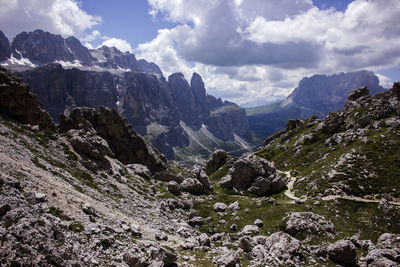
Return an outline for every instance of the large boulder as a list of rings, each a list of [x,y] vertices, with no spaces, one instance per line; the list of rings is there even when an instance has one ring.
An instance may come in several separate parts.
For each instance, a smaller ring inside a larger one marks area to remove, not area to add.
[[[399,266],[400,252],[400,236],[395,234],[387,233],[383,233],[378,239],[377,243],[376,248],[370,250],[365,258],[366,263],[369,266]]]
[[[0,113],[21,123],[34,125],[38,125],[41,130],[55,131],[56,127],[50,116],[39,101],[36,96],[29,92],[29,87],[18,78],[13,75],[4,68],[0,67]]]
[[[75,150],[86,155],[90,157],[100,159],[105,157],[103,156],[113,156],[113,154],[107,143],[104,139],[97,135],[82,131],[72,130],[69,133],[71,137],[68,139]]]
[[[196,195],[199,195],[203,193],[204,192],[204,188],[202,184],[199,180],[192,178],[186,178],[180,185],[181,189],[186,192]]]
[[[323,216],[315,214],[311,212],[291,212],[283,219],[286,220],[285,227],[286,232],[293,236],[299,233],[317,234],[325,236],[332,236],[335,232],[335,226],[330,222],[326,220]]]
[[[246,190],[258,196],[263,196],[281,192],[285,187],[285,182],[270,162],[253,154],[249,153],[237,160],[230,169],[228,174],[222,178],[220,183],[223,187],[239,189],[240,190]]]
[[[240,261],[239,256],[237,252],[230,250],[232,251],[230,251],[223,255],[214,257],[213,260],[214,265],[218,267],[235,267],[240,266]]]
[[[259,239],[264,239],[259,244],[253,247],[250,254],[253,260],[254,266],[302,266],[305,262],[305,258],[303,254],[304,249],[300,241],[294,238],[288,234],[283,232],[277,232],[265,238],[259,237]]]
[[[207,175],[210,175],[217,171],[224,163],[228,156],[226,152],[224,150],[218,149],[219,150],[215,150],[210,156],[206,163],[206,171]]]
[[[152,173],[166,170],[167,166],[167,161],[163,155],[150,145],[145,142],[142,137],[137,134],[131,127],[127,120],[116,111],[105,107],[100,107],[96,109],[83,107],[73,109],[68,117],[61,114],[59,128],[60,132],[66,132],[72,129],[90,131],[94,132],[106,141],[117,159],[126,164],[138,163],[147,166]]]
[[[354,90],[349,93],[348,97],[348,101],[355,101],[360,98],[365,96],[369,96],[370,92],[368,88],[364,86],[364,87],[359,88]]]
[[[355,266],[357,258],[357,255],[356,248],[353,243],[349,240],[339,240],[334,243],[328,246],[328,249],[327,247],[329,257],[333,262],[347,266]]]

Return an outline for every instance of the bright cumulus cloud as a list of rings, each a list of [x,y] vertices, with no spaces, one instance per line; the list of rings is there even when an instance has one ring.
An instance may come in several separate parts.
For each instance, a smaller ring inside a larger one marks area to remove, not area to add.
[[[332,9],[322,10],[315,6],[311,0],[284,0],[280,1],[262,0],[189,0],[185,1],[165,0],[147,0],[151,8],[149,13],[154,16],[161,14],[165,19],[178,24],[175,28],[160,30],[156,38],[151,42],[139,45],[136,51],[139,56],[155,62],[167,73],[181,71],[187,76],[196,71],[204,77],[208,88],[211,93],[242,103],[261,98],[268,98],[272,100],[286,96],[302,77],[320,73],[328,74],[365,69],[375,71],[397,66],[400,62],[400,8],[398,0],[355,0],[343,11]],[[387,85],[389,81],[380,75],[381,83]]]
[[[128,52],[133,53],[133,50],[131,46],[126,40],[115,38],[111,38],[106,40],[100,45],[103,46],[114,47],[121,51],[122,52]]]
[[[40,29],[67,36],[72,35],[79,37],[86,35],[85,31],[99,24],[102,20],[100,17],[91,15],[81,9],[79,2],[72,0],[0,0],[0,23],[2,30],[7,36],[11,38],[23,31],[32,31],[36,29]]]

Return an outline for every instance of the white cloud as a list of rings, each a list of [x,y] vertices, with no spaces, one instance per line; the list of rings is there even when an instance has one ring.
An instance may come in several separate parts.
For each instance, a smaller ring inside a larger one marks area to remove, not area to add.
[[[393,80],[388,77],[378,73],[375,75],[378,77],[379,81],[379,85],[385,88],[392,88],[393,84]]]
[[[91,43],[87,42],[85,42],[84,45],[86,47],[89,49],[94,49],[94,47]]]
[[[319,73],[327,74],[364,69],[377,71],[399,65],[400,61],[400,20],[400,6],[397,0],[354,0],[344,12],[333,9],[321,10],[314,6],[311,0],[284,0],[280,1],[262,0],[189,0],[185,1],[165,0],[147,0],[152,8],[150,13],[154,16],[158,14],[164,15],[166,19],[178,24],[176,28],[160,30],[158,36],[151,42],[139,45],[136,51],[140,57],[154,61],[168,74],[179,71],[184,73],[186,77],[195,71],[202,75],[209,92],[218,96],[223,96],[240,103],[262,98],[274,99],[286,96],[297,84],[302,77]],[[387,79],[380,77],[381,83],[388,83]]]
[[[99,38],[101,38],[101,34],[98,30],[94,30],[89,34],[88,34],[82,38],[81,37],[81,41],[89,42],[93,42],[95,40]],[[107,39],[109,39],[108,37]]]
[[[101,17],[90,15],[81,9],[78,2],[74,0],[0,0],[0,24],[5,34],[11,39],[22,31],[32,31],[36,29],[42,29],[50,32],[67,36],[73,35],[79,37],[85,35],[85,31],[93,27],[101,22]]]
[[[106,40],[99,46],[103,46],[114,47],[121,51],[122,52],[128,52],[133,53],[133,50],[131,46],[126,40],[116,38],[112,38],[107,40]]]

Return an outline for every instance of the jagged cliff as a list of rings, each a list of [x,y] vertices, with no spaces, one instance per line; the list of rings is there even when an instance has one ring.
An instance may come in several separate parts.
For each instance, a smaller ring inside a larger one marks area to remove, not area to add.
[[[18,74],[31,88],[32,92],[35,93],[56,122],[60,114],[68,115],[74,107],[94,107],[104,106],[116,109],[127,118],[134,129],[148,140],[170,159],[176,158],[180,160],[186,160],[185,154],[191,153],[193,157],[189,161],[203,162],[214,147],[220,147],[234,151],[238,154],[252,149],[248,143],[252,138],[244,111],[234,103],[225,102],[207,94],[201,76],[194,73],[189,84],[181,73],[171,74],[166,80],[157,66],[144,60],[137,60],[133,54],[123,53],[115,48],[102,47],[94,50],[89,50],[83,46],[73,37],[65,38],[39,30],[28,33],[24,32],[16,36],[11,45],[11,54],[3,50],[10,57],[1,64],[13,70],[26,69]]]

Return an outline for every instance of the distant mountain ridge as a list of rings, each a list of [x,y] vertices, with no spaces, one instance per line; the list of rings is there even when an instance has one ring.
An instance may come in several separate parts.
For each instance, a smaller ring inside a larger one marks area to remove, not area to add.
[[[65,67],[75,67],[84,70],[105,71],[103,70],[126,71],[135,71],[162,74],[160,68],[155,64],[147,61],[143,59],[137,60],[134,54],[127,52],[124,53],[113,47],[111,48],[105,46],[95,49],[89,49],[81,44],[79,40],[72,36],[64,39],[61,35],[57,35],[41,30],[36,30],[32,32],[23,32],[17,35],[11,43],[4,34],[0,31],[0,47],[2,52],[0,54],[0,62],[5,61],[2,65],[9,68],[17,67],[20,69],[25,65],[25,69],[52,63],[59,63]]]
[[[329,112],[333,112],[343,107],[347,99],[349,92],[357,88],[367,86],[372,94],[383,92],[385,89],[379,85],[379,79],[373,72],[367,71],[352,72],[336,74],[330,76],[324,75],[315,75],[311,77],[306,77],[302,79],[292,93],[277,107],[273,107],[269,112],[256,114],[248,116],[250,129],[263,138],[264,138],[277,131],[285,128],[286,123],[289,119],[300,118],[306,118],[314,115],[321,118],[327,116]]]
[[[154,63],[136,59],[135,54],[123,53],[116,48],[102,47],[92,50],[87,49],[74,37],[65,38],[40,30],[28,33],[24,32],[16,36],[11,44],[0,31],[0,47],[4,48],[0,53],[4,56],[0,64],[14,72],[30,85],[30,89],[39,99],[56,122],[60,114],[68,115],[73,108],[85,106],[95,108],[101,106],[113,108],[117,110],[128,119],[134,129],[170,159],[174,159],[177,154],[179,160],[185,160],[186,155],[190,155],[192,161],[201,162],[216,148],[222,148],[238,154],[251,150],[251,145],[247,143],[252,137],[244,109],[235,104],[207,94],[201,75],[194,73],[189,83],[181,73],[174,73],[165,80],[159,67]]]

